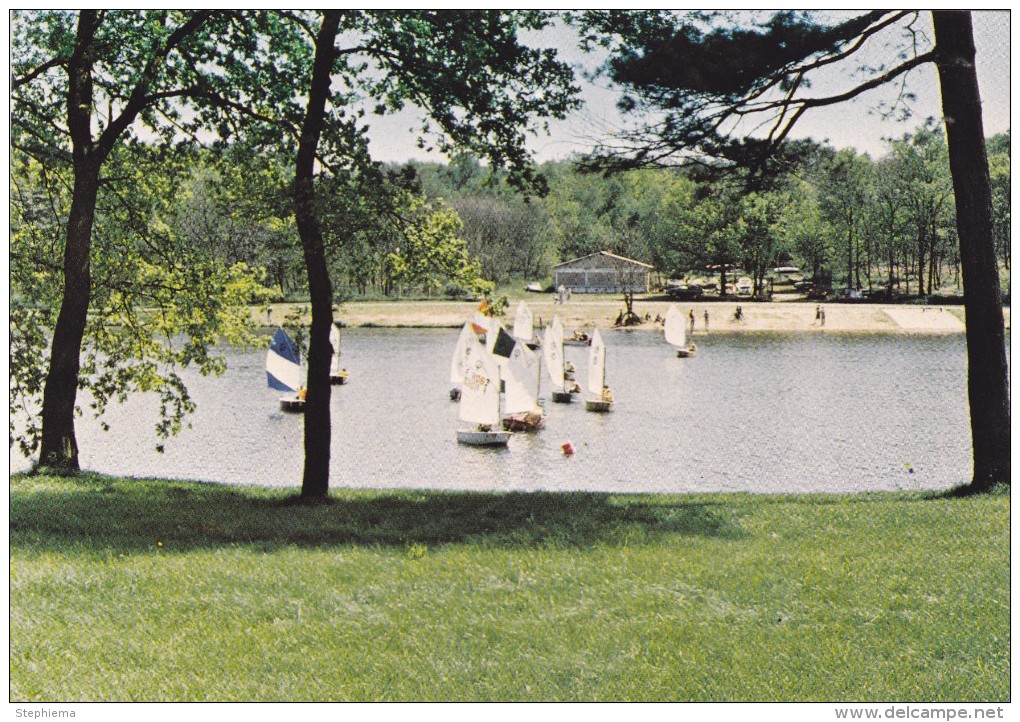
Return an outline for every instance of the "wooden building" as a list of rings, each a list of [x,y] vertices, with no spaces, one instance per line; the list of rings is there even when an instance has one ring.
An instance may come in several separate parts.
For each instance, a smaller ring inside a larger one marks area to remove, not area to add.
[[[650,274],[653,269],[651,265],[616,255],[606,251],[601,251],[586,256],[561,263],[553,267],[553,284],[555,288],[564,287],[576,293],[617,293],[627,291],[638,293],[648,292]]]

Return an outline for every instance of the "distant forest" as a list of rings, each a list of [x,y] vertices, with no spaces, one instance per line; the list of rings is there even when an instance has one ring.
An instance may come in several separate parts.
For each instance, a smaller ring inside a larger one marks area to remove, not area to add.
[[[892,142],[881,159],[804,141],[791,147],[782,171],[750,191],[740,178],[718,175],[711,167],[630,170],[609,177],[579,172],[567,161],[542,165],[550,190],[544,198],[527,198],[515,193],[468,157],[446,165],[412,164],[426,196],[444,201],[458,213],[469,252],[479,260],[484,276],[504,285],[516,279],[545,282],[554,264],[603,249],[652,264],[663,279],[705,278],[707,267],[731,264],[753,278],[757,292],[764,292],[766,272],[777,266],[799,266],[805,277],[823,286],[921,296],[960,293],[960,273],[953,191],[942,130],[923,126],[910,136]],[[1010,258],[1010,136],[1008,132],[987,140],[993,192],[996,248],[1008,294]]]
[[[550,283],[553,264],[603,250],[652,264],[661,283],[673,279],[713,283],[709,267],[733,267],[752,279],[756,297],[766,293],[768,272],[776,266],[799,266],[802,277],[823,288],[848,288],[886,297],[952,296],[962,293],[955,211],[944,133],[927,125],[891,143],[880,159],[803,140],[788,145],[779,171],[749,189],[746,179],[706,166],[630,170],[608,175],[583,172],[570,160],[541,164],[547,193],[525,195],[473,157],[461,156],[447,164],[415,162],[381,167],[374,185],[353,187],[345,178],[330,179],[321,196],[327,242],[327,253],[337,302],[362,298],[458,298],[501,286]],[[285,193],[293,171],[284,164],[239,153],[215,154],[197,151],[173,164],[138,151],[134,161],[147,181],[135,190],[179,188],[157,212],[161,222],[152,230],[178,238],[185,247],[203,246],[224,261],[265,269],[265,282],[279,299],[302,300],[308,290],[298,235]],[[995,240],[1004,296],[1008,298],[1010,259],[1010,132],[987,139],[993,197]],[[27,171],[19,174],[13,189],[15,202],[36,220],[52,212],[55,200]]]

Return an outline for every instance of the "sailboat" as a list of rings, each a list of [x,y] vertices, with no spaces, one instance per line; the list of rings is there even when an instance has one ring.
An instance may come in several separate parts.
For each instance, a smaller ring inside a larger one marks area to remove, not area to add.
[[[540,340],[534,331],[534,325],[533,314],[530,308],[524,301],[521,301],[516,309],[514,322],[513,335],[518,341],[523,343],[530,349],[535,350],[540,344]]]
[[[475,354],[484,353],[484,347],[478,342],[478,338],[471,321],[465,323],[460,334],[451,360],[450,381],[453,385],[450,390],[450,399],[454,401],[459,400],[466,369]]]
[[[566,346],[590,346],[592,339],[590,334],[580,329],[576,329],[570,336],[563,339],[563,344]]]
[[[611,394],[605,382],[606,348],[600,333],[595,329],[592,335],[592,341],[589,353],[588,368],[588,379],[589,395],[585,401],[585,410],[597,412],[607,412],[612,410],[614,402]]]
[[[333,351],[332,366],[330,376],[330,383],[334,385],[341,385],[346,383],[349,375],[347,370],[340,368],[339,362],[340,354],[340,335],[338,327],[333,323],[330,333],[330,340]]]
[[[515,431],[534,431],[544,426],[545,414],[538,401],[539,390],[541,379],[541,358],[533,352],[522,342],[516,340],[497,323],[493,325],[488,350],[492,358],[500,368],[505,395],[505,404],[503,424],[504,428]]]
[[[665,317],[664,330],[666,341],[675,347],[677,351],[677,356],[683,358],[693,356],[697,351],[696,344],[687,340],[687,322],[675,304],[671,304]]]
[[[277,328],[267,352],[266,369],[268,386],[276,390],[295,392],[293,397],[281,397],[279,401],[282,411],[303,412],[305,404],[304,390],[301,380],[302,371],[299,350],[287,334],[282,328]]]
[[[578,387],[572,379],[568,382],[564,374],[563,337],[564,330],[558,316],[554,316],[551,324],[546,328],[543,341],[543,354],[548,372],[553,385],[551,394],[553,403],[570,403]]]
[[[472,354],[470,361],[465,368],[459,404],[459,420],[475,425],[474,428],[457,429],[457,442],[474,446],[506,446],[512,433],[499,429],[501,400],[500,387],[500,369],[492,358],[484,353]]]

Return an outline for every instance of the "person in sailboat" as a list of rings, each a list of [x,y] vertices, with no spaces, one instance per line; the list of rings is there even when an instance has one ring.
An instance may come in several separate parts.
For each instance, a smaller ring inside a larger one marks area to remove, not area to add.
[[[602,400],[612,403],[613,401],[613,396],[608,386],[604,386],[602,392]]]
[[[301,401],[305,401],[307,396],[307,389],[303,386],[298,389],[297,396]]]

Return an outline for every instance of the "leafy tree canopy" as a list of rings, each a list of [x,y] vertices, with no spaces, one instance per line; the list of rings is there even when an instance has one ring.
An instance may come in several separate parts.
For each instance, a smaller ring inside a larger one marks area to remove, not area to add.
[[[618,145],[598,147],[591,162],[597,167],[608,168],[708,158],[743,166],[762,164],[787,137],[797,120],[809,109],[838,103],[897,78],[934,57],[915,25],[918,12],[871,11],[832,23],[832,14],[813,11],[782,11],[764,14],[723,12],[707,13],[615,11],[588,11],[575,16],[586,47],[604,46],[612,52],[602,71],[623,88],[622,110],[649,112],[653,120],[622,136]],[[907,49],[887,65],[856,64],[857,53],[871,42],[879,42],[890,33],[904,33]],[[851,85],[829,94],[814,94],[810,82],[817,72],[841,62],[864,74],[847,73]]]

